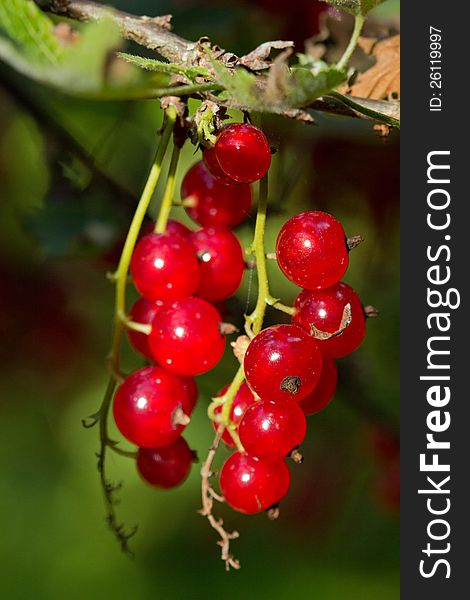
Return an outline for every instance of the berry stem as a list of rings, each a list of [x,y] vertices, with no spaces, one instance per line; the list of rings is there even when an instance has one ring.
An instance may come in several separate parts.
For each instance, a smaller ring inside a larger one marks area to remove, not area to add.
[[[131,553],[128,544],[128,539],[136,532],[135,528],[128,532],[124,529],[124,525],[118,521],[115,509],[116,502],[115,495],[121,485],[115,485],[106,476],[106,456],[108,448],[120,455],[131,457],[135,453],[117,448],[115,443],[108,436],[108,417],[109,411],[116,387],[122,378],[120,363],[121,341],[124,327],[133,323],[128,318],[126,312],[126,287],[131,257],[146,213],[161,173],[162,164],[175,123],[177,114],[174,107],[169,107],[165,112],[166,120],[160,141],[150,173],[132,220],[117,268],[111,279],[115,284],[114,326],[112,344],[109,360],[111,375],[101,404],[93,424],[99,423],[100,448],[98,454],[98,467],[101,485],[105,502],[107,523],[119,542],[123,552]]]
[[[175,185],[175,181],[176,171],[180,154],[180,147],[175,144],[173,148],[167,181],[155,228],[155,233],[164,233],[166,229],[169,216],[172,208]]]
[[[258,207],[253,242],[250,250],[255,253],[258,284],[258,293],[257,302],[254,311],[246,317],[245,328],[248,336],[251,338],[261,331],[267,304],[271,304],[272,297],[269,290],[264,243],[266,218],[268,197],[268,176],[265,176],[260,182]]]
[[[258,279],[258,293],[257,302],[254,310],[250,315],[246,316],[245,323],[245,328],[249,337],[251,338],[261,331],[265,314],[267,304],[272,304],[278,302],[270,295],[267,272],[264,241],[268,196],[268,176],[266,175],[260,182],[258,207],[253,241],[251,247],[251,252],[255,254],[257,275]],[[223,402],[223,406],[220,417],[220,421],[223,425],[228,426],[230,422],[230,417],[233,401],[239,389],[245,378],[243,363],[239,368],[225,395],[217,400]],[[213,408],[211,404],[208,409],[209,419],[213,414]]]
[[[176,120],[177,114],[174,107],[170,107],[165,111],[166,121],[153,164],[130,226],[116,272],[113,278],[116,285],[115,300],[114,333],[110,360],[112,372],[120,374],[120,349],[123,327],[126,317],[126,311],[125,306],[127,277],[131,258],[142,224],[160,176],[162,168],[162,164]]]
[[[346,69],[349,61],[355,49],[361,32],[364,24],[365,18],[362,14],[358,14],[355,18],[353,31],[349,42],[347,47],[344,52],[337,64],[337,68],[341,70]]]
[[[221,557],[225,564],[227,572],[232,568],[236,570],[240,569],[240,563],[230,552],[230,544],[231,540],[236,539],[239,535],[237,531],[230,532],[225,530],[222,519],[215,517],[212,511],[215,500],[223,502],[223,498],[214,492],[210,483],[210,479],[213,475],[212,464],[222,437],[225,427],[221,426],[216,434],[214,440],[207,457],[202,466],[201,470],[202,486],[201,485],[202,507],[199,513],[207,518],[212,528],[219,534],[220,538],[218,543],[221,547]]]
[[[245,378],[244,369],[242,364],[238,370],[228,389],[222,398],[218,398],[219,401],[223,402],[223,407],[221,413],[220,421],[224,426],[228,424],[230,420],[230,415],[233,402],[234,398],[238,391]]]
[[[122,551],[126,554],[133,555],[128,544],[129,539],[136,533],[136,527],[126,531],[123,523],[119,523],[115,508],[117,503],[116,494],[119,490],[122,484],[115,484],[108,479],[106,472],[106,454],[108,448],[118,451],[111,443],[108,434],[107,416],[109,409],[115,390],[117,384],[114,378],[110,377],[103,401],[98,412],[99,418],[100,444],[100,450],[97,455],[98,457],[98,468],[103,495],[105,503],[106,513],[106,520],[109,527],[114,534],[120,545]]]

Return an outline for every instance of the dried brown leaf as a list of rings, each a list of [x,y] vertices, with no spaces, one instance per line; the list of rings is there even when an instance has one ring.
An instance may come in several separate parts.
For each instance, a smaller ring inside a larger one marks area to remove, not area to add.
[[[284,50],[288,48],[293,48],[294,44],[292,41],[287,41],[277,40],[275,41],[269,41],[260,45],[248,54],[240,58],[238,64],[246,67],[252,70],[262,70],[270,67],[273,61],[270,57],[272,50]]]
[[[400,98],[400,35],[395,36],[379,41],[368,38],[360,38],[359,45],[363,51],[376,59],[375,64],[369,69],[359,75],[352,86],[348,86],[347,91],[351,95],[363,98],[369,98],[378,100]]]

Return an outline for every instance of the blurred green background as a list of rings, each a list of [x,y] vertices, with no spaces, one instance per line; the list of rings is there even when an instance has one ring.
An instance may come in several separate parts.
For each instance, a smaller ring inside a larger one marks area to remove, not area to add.
[[[308,127],[278,118],[263,118],[262,127],[278,150],[271,171],[267,249],[272,252],[279,227],[290,215],[314,207],[336,214],[350,235],[361,233],[367,241],[354,251],[345,280],[356,288],[364,302],[380,308],[380,317],[369,322],[366,342],[353,356],[339,361],[340,380],[334,401],[321,413],[311,418],[303,466],[291,465],[293,484],[276,523],[262,515],[247,517],[221,507],[227,528],[240,530],[241,538],[233,543],[233,551],[242,563],[242,570],[225,574],[214,532],[196,511],[200,506],[199,469],[195,465],[185,485],[171,492],[158,492],[140,481],[131,460],[110,455],[108,468],[114,481],[124,481],[118,513],[128,526],[139,524],[138,534],[130,541],[136,557],[124,557],[106,526],[96,464],[99,432],[82,428],[81,419],[97,410],[107,380],[105,362],[110,340],[113,291],[104,274],[116,264],[117,252],[153,156],[161,114],[157,102],[102,102],[78,100],[35,86],[0,64],[0,523],[0,588],[3,599],[170,599],[211,597],[277,599],[316,597],[321,600],[385,600],[399,598],[398,470],[392,445],[398,416],[399,234],[399,137],[379,138],[370,123],[317,115],[318,127]],[[318,30],[317,2],[310,1],[282,2],[122,1],[114,4],[138,14],[174,14],[175,31],[193,40],[204,34],[235,52],[245,51],[270,38],[304,39]],[[203,458],[213,433],[205,414],[209,398],[229,381],[237,366],[229,352],[215,371],[199,378],[200,402],[185,437]],[[241,324],[241,314],[255,302],[256,283],[248,273],[238,295],[226,305],[226,319]],[[284,279],[276,265],[270,264],[272,294],[292,304],[297,290]],[[198,157],[187,142],[179,172],[179,178]],[[245,245],[252,238],[253,217],[236,230]],[[397,18],[397,2],[386,3],[377,19]],[[126,345],[123,362],[130,371],[141,364]],[[190,224],[182,209],[176,208],[173,215]],[[269,312],[267,323],[279,321],[281,313]]]

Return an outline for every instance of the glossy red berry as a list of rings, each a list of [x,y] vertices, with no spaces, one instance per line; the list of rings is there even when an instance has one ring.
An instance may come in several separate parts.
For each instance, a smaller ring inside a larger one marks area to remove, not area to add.
[[[206,167],[211,174],[215,177],[220,179],[226,183],[236,184],[237,182],[226,175],[222,170],[218,162],[215,149],[214,147],[210,148],[206,148],[203,153],[203,161]]]
[[[350,303],[351,313],[351,321],[341,334],[325,340],[317,340],[322,353],[327,356],[338,357],[343,357],[357,349],[365,338],[365,318],[361,302],[355,291],[349,285],[339,282],[329,288],[315,291],[311,290],[304,290],[300,293],[295,302],[295,314],[292,320],[307,331],[311,331],[310,323],[322,332],[332,333],[339,331],[345,306]]]
[[[168,219],[165,233],[171,235],[178,235],[186,239],[188,238],[192,231],[186,226],[182,223],[178,221],[173,219]],[[150,223],[143,228],[141,237],[149,234],[154,233],[155,227],[155,223]]]
[[[300,407],[307,416],[318,412],[324,408],[332,399],[336,389],[337,379],[337,369],[333,359],[324,356],[320,378],[313,391],[305,398],[298,403]]]
[[[152,324],[152,331],[149,337],[150,349],[155,360],[169,370],[179,375],[196,375],[204,373],[213,368],[222,357],[225,347],[225,337],[220,333],[221,318],[216,309],[206,301],[200,298],[192,297],[165,304],[157,314]]]
[[[346,272],[348,265],[348,251],[345,234],[342,225],[332,216],[326,213],[317,211],[308,211],[295,216],[285,223],[278,236],[276,244],[276,254],[278,263],[285,276],[298,286],[308,289],[316,289],[328,287],[337,282]]]
[[[135,322],[147,325],[151,324],[156,313],[163,304],[163,301],[150,301],[140,297],[133,305],[129,312],[130,319]],[[135,349],[146,357],[152,359],[152,357],[148,343],[148,335],[131,329],[127,329],[128,338],[130,342]]]
[[[236,236],[227,228],[223,226],[211,226],[192,233],[189,239],[198,256],[201,275],[201,280],[196,295],[210,301],[217,301],[225,299],[234,294],[240,285],[244,274],[245,264],[242,248]]]
[[[198,262],[191,244],[179,235],[151,233],[145,236],[139,241],[133,253],[130,266],[135,286],[142,296],[150,300],[173,300],[190,296],[196,291],[200,281],[200,271]]]
[[[194,455],[184,438],[180,437],[171,444],[156,449],[148,448],[139,448],[138,450],[136,463],[138,471],[143,479],[151,485],[161,488],[169,489],[180,485],[188,477],[194,459]]]
[[[219,178],[214,177],[207,169],[202,161],[193,166],[187,173],[182,183],[181,194],[182,201],[190,199],[191,205],[184,208],[191,218],[202,226],[223,225],[232,228],[246,219],[249,215],[252,199],[251,189],[249,185],[228,184]]]
[[[196,405],[198,396],[198,389],[196,381],[194,377],[188,376],[179,376],[184,392],[184,396],[182,401],[184,413],[189,416],[191,415]]]
[[[269,461],[255,458],[244,453],[234,452],[226,461],[221,470],[219,481],[221,491],[227,503],[236,511],[247,514],[254,514],[268,509],[276,504],[287,494],[290,484],[290,474],[285,461]]]
[[[186,239],[189,237],[192,232],[187,226],[177,220],[169,219],[167,223],[166,229],[166,233],[170,235],[178,235]]]
[[[235,431],[238,432],[238,426],[247,408],[256,401],[252,392],[246,382],[243,382],[236,394],[233,400],[230,415],[230,421],[235,427]],[[232,447],[236,447],[232,437],[227,429],[225,429],[221,439],[228,445]],[[228,389],[228,385],[219,391],[217,397],[223,396]],[[222,411],[222,406],[219,406],[214,410],[215,414],[220,414]],[[217,431],[219,426],[218,422],[213,422],[214,429]]]
[[[180,378],[158,366],[141,368],[126,378],[119,388],[114,398],[113,413],[116,424],[122,435],[130,441],[140,447],[152,448],[164,446],[176,440],[184,429],[186,420],[184,410],[185,392]]]
[[[299,401],[307,396],[315,387],[320,377],[322,362],[322,355],[314,338],[296,325],[279,325],[265,329],[252,340],[247,349],[244,360],[244,366],[247,382],[256,393],[264,400],[278,401],[283,400],[295,400]]]
[[[230,178],[240,183],[252,183],[265,176],[271,164],[271,150],[267,138],[261,130],[249,124],[232,124],[223,128],[218,136],[214,149],[215,157],[222,171]]]
[[[258,401],[247,408],[239,426],[239,434],[242,445],[247,454],[260,458],[274,461],[281,460],[302,443],[306,434],[307,427],[305,415],[297,402],[282,402]]]

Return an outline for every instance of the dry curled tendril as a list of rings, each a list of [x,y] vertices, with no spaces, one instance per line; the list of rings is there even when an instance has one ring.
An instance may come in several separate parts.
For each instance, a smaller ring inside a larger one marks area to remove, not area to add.
[[[230,542],[239,537],[238,531],[227,531],[224,527],[223,520],[214,516],[213,512],[214,501],[220,502],[224,502],[224,498],[215,492],[209,480],[216,474],[212,470],[212,464],[225,429],[222,425],[216,435],[207,457],[202,466],[201,470],[202,486],[201,484],[202,500],[202,507],[198,512],[207,519],[212,528],[219,534],[220,538],[217,543],[221,548],[221,558],[225,563],[225,567],[228,572],[232,568],[238,570],[240,567],[240,563],[230,552]]]

